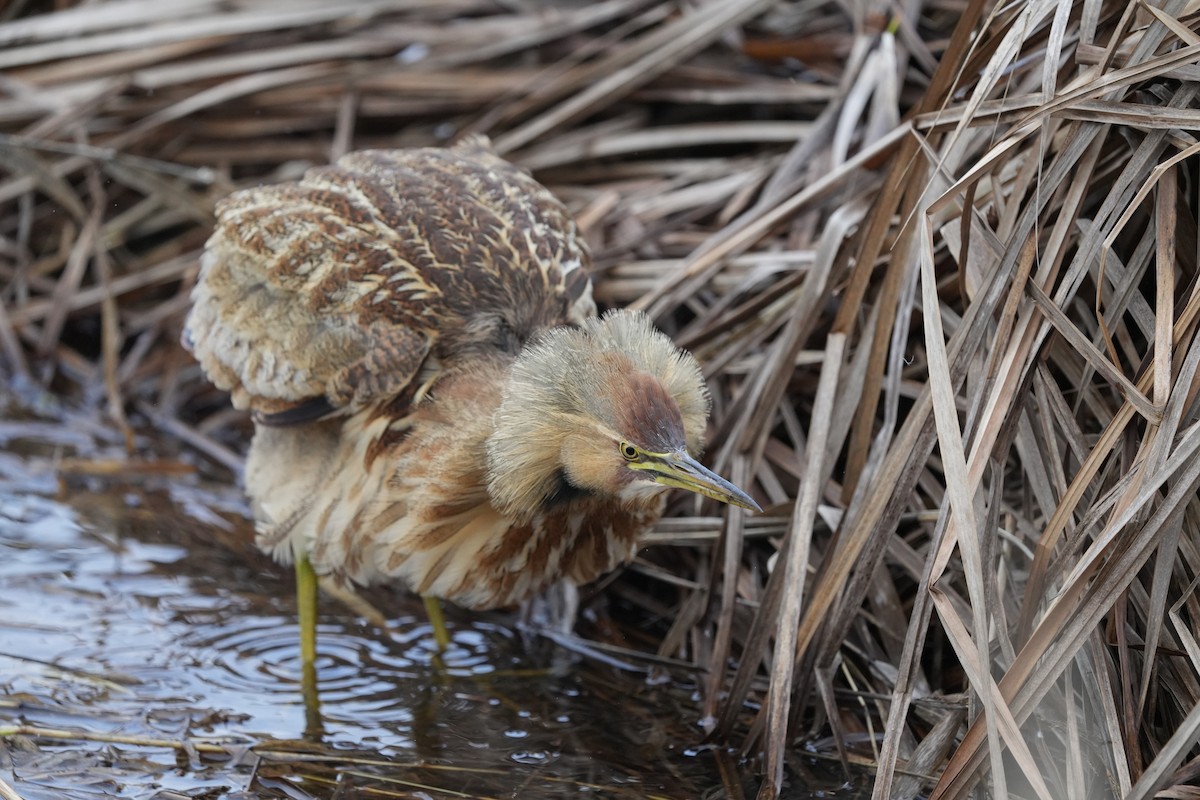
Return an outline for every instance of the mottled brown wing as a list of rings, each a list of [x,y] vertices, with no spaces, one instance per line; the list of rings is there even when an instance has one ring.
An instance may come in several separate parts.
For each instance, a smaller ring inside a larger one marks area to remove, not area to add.
[[[296,422],[343,407],[358,408],[401,391],[415,376],[432,351],[440,356],[505,335],[523,342],[544,326],[578,322],[595,313],[586,269],[588,254],[565,207],[525,172],[495,156],[481,138],[453,148],[351,152],[334,166],[310,170],[301,181],[240,191],[218,205],[218,224],[206,248],[184,339],[214,383],[232,393],[234,403],[281,423]]]

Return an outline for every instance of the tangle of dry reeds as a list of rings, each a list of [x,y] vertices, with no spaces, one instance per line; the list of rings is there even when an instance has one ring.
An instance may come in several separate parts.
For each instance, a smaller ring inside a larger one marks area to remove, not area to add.
[[[874,798],[966,798],[982,780],[996,798],[1200,798],[1200,503],[1200,267],[1200,34],[1194,1],[1077,0],[804,3],[763,0],[550,2],[117,0],[54,10],[16,1],[0,25],[0,352],[4,371],[78,395],[127,432],[152,426],[234,470],[247,433],[175,343],[215,201],[241,183],[288,178],[351,149],[433,143],[484,131],[507,156],[531,169],[573,207],[595,253],[598,299],[643,308],[702,360],[717,403],[708,461],[764,500],[764,517],[721,516],[682,497],[635,567],[606,590],[663,620],[648,648],[701,670],[702,714],[712,736],[763,760],[762,798],[774,797],[802,743],[874,769]]]

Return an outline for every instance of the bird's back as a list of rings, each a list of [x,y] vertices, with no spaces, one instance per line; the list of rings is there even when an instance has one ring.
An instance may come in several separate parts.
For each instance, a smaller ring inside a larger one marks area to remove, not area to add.
[[[363,151],[346,155],[333,166],[311,169],[301,181],[239,191],[218,206],[218,224],[207,246],[184,339],[215,384],[231,392],[235,404],[282,423],[302,421],[338,410],[354,411],[400,395],[425,366],[493,353],[514,353],[543,327],[578,323],[595,312],[587,275],[588,253],[566,208],[525,172],[494,155],[484,139],[471,139],[453,148]]]

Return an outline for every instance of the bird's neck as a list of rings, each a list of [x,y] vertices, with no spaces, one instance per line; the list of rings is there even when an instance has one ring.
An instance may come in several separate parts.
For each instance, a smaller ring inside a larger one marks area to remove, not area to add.
[[[573,480],[562,463],[561,454],[568,433],[547,420],[545,411],[529,406],[505,414],[495,415],[495,425],[486,443],[488,454],[487,485],[494,505],[505,514],[517,520],[527,521],[548,508],[574,502],[592,493]]]
[[[565,470],[559,469],[554,477],[548,492],[540,504],[541,510],[550,510],[596,496],[593,491],[573,483]]]

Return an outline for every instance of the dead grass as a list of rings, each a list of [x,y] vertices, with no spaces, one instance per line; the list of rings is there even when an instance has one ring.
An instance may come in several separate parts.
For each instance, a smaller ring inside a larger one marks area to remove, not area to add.
[[[209,0],[121,0],[42,13],[41,3],[14,3],[0,27],[0,346],[6,373],[84,397],[125,432],[134,458],[136,429],[153,425],[226,467],[236,468],[246,421],[228,413],[175,342],[215,200],[243,182],[283,179],[354,148],[434,143],[482,131],[571,203],[593,247],[600,300],[645,309],[702,359],[717,402],[708,461],[765,500],[767,517],[713,516],[682,497],[640,564],[607,590],[663,618],[657,655],[700,668],[711,735],[763,760],[762,798],[772,797],[803,740],[876,770],[875,797],[966,798],[982,778],[996,798],[1198,797],[1200,717],[1200,507],[1198,186],[1200,45],[1196,3],[1117,0],[828,4],[767,0],[565,3],[408,0],[227,4]]]

